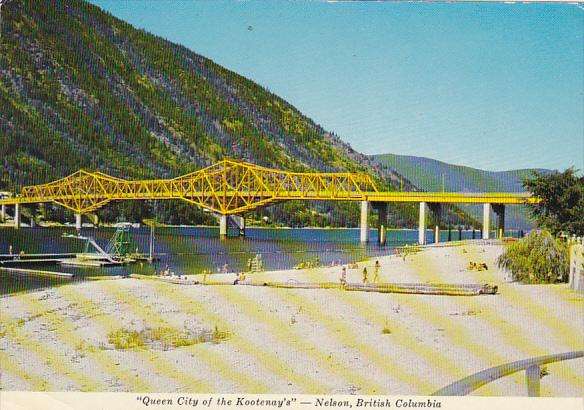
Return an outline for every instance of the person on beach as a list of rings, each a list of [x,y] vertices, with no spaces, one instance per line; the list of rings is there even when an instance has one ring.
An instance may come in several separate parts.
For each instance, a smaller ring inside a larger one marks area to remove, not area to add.
[[[13,248],[12,244],[10,244],[9,249],[9,255],[13,255]]]
[[[245,274],[244,272],[240,272],[234,282],[234,285],[241,283],[246,280]]]
[[[345,266],[342,267],[342,268],[340,280],[341,285],[344,286],[346,285],[346,273],[347,271]]]
[[[379,281],[379,273],[380,265],[378,259],[375,263],[374,268],[374,274],[373,281],[374,283],[378,283]]]
[[[363,284],[367,284],[368,282],[368,272],[366,267],[364,267],[363,272],[363,278],[362,280]]]

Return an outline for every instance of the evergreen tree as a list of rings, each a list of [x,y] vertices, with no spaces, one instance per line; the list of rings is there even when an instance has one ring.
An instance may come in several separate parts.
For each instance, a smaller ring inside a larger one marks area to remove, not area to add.
[[[575,168],[570,168],[562,172],[557,172],[545,175],[534,172],[532,176],[524,181],[524,186],[535,196],[542,199],[540,203],[529,205],[532,214],[538,225],[556,235],[562,232],[571,235],[584,236],[584,176],[578,176]]]

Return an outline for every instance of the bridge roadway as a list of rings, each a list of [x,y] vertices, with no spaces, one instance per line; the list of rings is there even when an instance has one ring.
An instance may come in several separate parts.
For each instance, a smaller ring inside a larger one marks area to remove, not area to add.
[[[312,200],[361,201],[361,242],[369,242],[368,216],[370,206],[379,212],[379,241],[384,244],[387,215],[387,204],[394,202],[420,203],[419,234],[419,243],[426,244],[426,216],[430,210],[435,216],[434,236],[439,239],[439,226],[442,204],[483,204],[483,239],[489,239],[491,210],[497,215],[497,235],[503,235],[505,205],[536,203],[540,200],[527,193],[406,192],[380,192],[369,175],[354,173],[304,173],[275,170],[244,162],[226,159],[195,172],[172,179],[129,181],[97,172],[80,171],[59,180],[45,184],[23,187],[20,194],[0,193],[1,219],[6,220],[6,206],[14,206],[14,227],[19,228],[21,220],[21,209],[22,205],[54,202],[75,212],[76,227],[80,230],[82,214],[89,214],[111,202],[125,200],[183,200],[209,210],[219,217],[220,225],[220,236],[226,236],[228,223],[233,223],[244,233],[245,221],[241,215],[250,210],[286,200]]]

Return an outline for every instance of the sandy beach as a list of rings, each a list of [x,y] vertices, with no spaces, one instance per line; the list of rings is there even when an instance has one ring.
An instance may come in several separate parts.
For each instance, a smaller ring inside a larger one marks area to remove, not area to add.
[[[494,261],[503,249],[502,245],[468,245],[427,248],[406,257],[388,256],[359,263],[358,268],[347,270],[348,282],[361,282],[363,267],[367,266],[372,281],[375,260],[380,260],[380,282],[411,283],[470,283],[498,285],[498,295],[450,296],[350,292],[339,289],[288,289],[232,285],[178,285],[157,280],[127,279],[80,282],[23,294],[0,298],[1,390],[200,392],[375,394],[429,394],[456,380],[492,366],[530,357],[584,349],[584,295],[570,291],[566,285],[524,285],[510,282],[505,273],[497,269]],[[116,348],[109,340],[110,333],[121,328],[136,332],[157,327],[187,332],[220,331],[227,337],[184,346],[147,345],[128,349]],[[584,362],[580,359],[548,365],[542,381],[542,396],[579,397],[584,389]],[[247,274],[249,281],[339,282],[340,266]],[[478,389],[473,395],[526,396],[524,373],[518,373]],[[234,274],[212,274],[207,281],[233,283]],[[469,262],[486,263],[488,271],[467,270]]]

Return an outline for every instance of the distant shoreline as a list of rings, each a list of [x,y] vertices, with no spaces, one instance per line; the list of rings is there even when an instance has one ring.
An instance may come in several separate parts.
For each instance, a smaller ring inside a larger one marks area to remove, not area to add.
[[[253,226],[247,226],[246,229],[279,229],[283,230],[302,229],[325,230],[357,230],[361,228],[357,227],[323,227],[311,226],[301,227],[279,226]],[[155,226],[155,228],[210,228],[219,229],[219,225],[174,225],[160,224]],[[34,228],[75,228],[74,224],[51,223],[49,224],[39,223]],[[83,226],[83,229],[116,228],[116,224],[105,223],[98,226]],[[386,228],[386,231],[414,231],[418,229],[414,227],[412,228]],[[0,223],[0,228],[13,228],[13,224],[7,223]],[[141,223],[139,227],[132,227],[132,229],[147,228],[151,226],[149,225]],[[461,232],[472,232],[474,229],[462,229]],[[26,224],[22,224],[20,228],[31,228]],[[508,229],[508,231],[518,231],[521,229]],[[451,231],[458,231],[458,228],[451,228]],[[370,230],[376,230],[376,227],[369,227]],[[441,228],[442,231],[448,230],[448,228]],[[431,231],[431,228],[427,228],[426,231]],[[474,231],[479,231],[479,228],[475,228]]]

